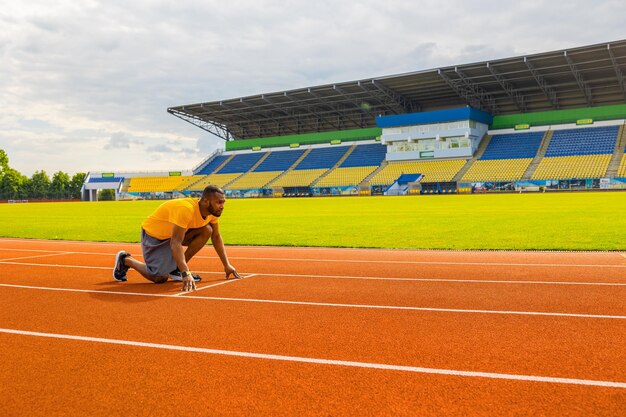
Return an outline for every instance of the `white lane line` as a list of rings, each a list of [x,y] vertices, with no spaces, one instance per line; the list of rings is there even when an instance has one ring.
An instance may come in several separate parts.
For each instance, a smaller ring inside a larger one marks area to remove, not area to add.
[[[619,253],[619,250],[610,251],[602,250],[570,250],[530,249],[526,250],[522,249],[503,249],[499,250],[487,249],[434,249],[388,248],[362,248],[340,247],[306,246],[288,246],[284,247],[273,245],[257,245],[251,246],[234,244],[228,246],[245,251],[258,251],[275,250],[279,249],[291,252],[294,251],[303,251],[332,252],[336,251],[349,252],[389,252],[441,254],[462,253],[497,253],[518,254],[527,252],[533,254],[553,255],[554,254],[584,254],[589,253],[594,254]],[[112,242],[72,240],[57,240],[26,238],[0,238],[0,243],[7,242],[25,243],[29,244],[33,243],[44,244],[48,246],[63,245],[71,245],[108,246],[131,245],[137,248],[140,248],[140,242]]]
[[[352,276],[326,275],[296,274],[260,273],[258,273],[259,276],[307,278],[316,279],[346,279],[363,280],[386,281],[432,282],[444,282],[467,283],[524,284],[559,285],[577,285],[600,286],[626,286],[626,283],[585,282],[548,281],[516,280],[488,280],[466,279],[425,278],[406,278],[384,277]]]
[[[0,248],[0,252],[3,251],[9,251],[30,252],[37,252],[54,253],[65,252],[63,251],[53,250],[33,249],[28,249],[8,248]],[[77,253],[87,253],[85,252],[74,252]],[[95,254],[99,254],[101,253],[97,253]]]
[[[81,269],[86,269],[107,270],[112,271],[113,267],[97,266],[72,265],[58,264],[44,264],[36,263],[14,262],[8,262],[0,261],[0,264],[13,265],[17,265],[30,266],[51,268],[52,267],[60,268]],[[224,274],[224,272],[201,271],[197,271],[198,273],[207,274]]]
[[[613,286],[617,287],[626,286],[626,283],[598,282],[537,281],[529,280],[484,280],[462,279],[428,278],[379,277],[361,276],[325,275],[278,273],[265,273],[260,272],[252,274],[244,274],[248,277],[255,276],[282,277],[310,278],[315,279],[346,279],[359,280],[425,282],[439,282],[444,283],[448,282],[463,283],[469,283],[508,284],[541,285],[574,285],[597,286]],[[66,268],[112,270],[112,267],[87,266],[73,265],[32,263],[20,262],[0,261],[1,264],[25,266]],[[194,271],[200,274],[223,274],[223,272],[203,271],[194,269]]]
[[[0,243],[5,242],[10,242],[25,243],[29,244],[34,243],[42,243],[50,246],[59,245],[82,245],[86,244],[93,245],[101,245],[105,246],[118,245],[121,243],[119,242],[104,242],[90,241],[68,240],[48,240],[44,239],[18,238],[0,238]],[[135,242],[122,242],[125,244],[139,245],[139,243]]]
[[[348,263],[383,264],[390,264],[395,265],[399,264],[416,265],[452,265],[475,266],[510,266],[533,267],[567,267],[620,268],[626,268],[626,265],[608,265],[586,264],[565,264],[543,263],[513,263],[491,262],[471,262],[449,261],[413,261],[391,260],[362,260],[340,259],[322,259],[300,258],[287,258],[247,257],[228,257],[231,259],[261,261],[280,261],[311,262]],[[203,257],[211,259],[219,259],[216,257]]]
[[[229,259],[259,261],[280,261],[332,263],[343,263],[388,264],[396,265],[400,264],[411,265],[452,265],[475,266],[508,266],[531,267],[563,267],[586,268],[626,268],[626,265],[616,264],[566,264],[544,263],[515,263],[493,262],[471,262],[449,261],[417,261],[395,260],[366,260],[344,259],[330,259],[302,258],[252,257],[230,256]],[[104,256],[114,256],[116,253],[107,253],[82,251],[76,251],[72,253],[80,254]],[[218,260],[218,256],[207,256],[197,255],[193,259],[207,259]],[[54,252],[50,250],[28,250],[0,248],[0,251],[4,250]],[[141,255],[135,255],[134,256],[141,257]]]
[[[259,275],[257,274],[248,274],[244,276],[243,272],[242,274],[239,274],[243,277],[241,279],[233,278],[215,284],[209,285],[203,287],[197,288],[195,292],[214,287],[230,283],[239,281],[242,279],[248,278]],[[185,295],[189,294],[193,294],[193,292],[189,292],[185,293],[177,294],[177,296]],[[199,271],[203,273],[205,272]]]
[[[0,333],[68,340],[130,346],[177,351],[189,352],[267,360],[302,363],[321,365],[326,365],[394,371],[464,377],[484,378],[560,384],[581,385],[608,388],[626,389],[626,382],[583,379],[527,375],[481,372],[421,367],[364,362],[326,359],[280,355],[206,348],[184,346],[94,337],[39,332],[0,328]]]
[[[60,252],[58,253],[53,253],[37,255],[33,255],[20,257],[1,259],[0,262],[4,262],[20,260],[33,259],[48,257],[59,256],[73,254],[76,252]]]
[[[234,302],[279,304],[288,305],[299,305],[321,307],[348,308],[386,310],[435,312],[452,313],[489,314],[506,315],[539,316],[565,317],[626,320],[626,316],[571,313],[545,312],[493,310],[457,309],[423,307],[403,306],[377,305],[333,303],[297,301],[262,299],[227,297],[216,297],[188,295],[184,297],[179,297],[179,294],[152,294],[120,291],[92,290],[46,287],[9,284],[0,284],[0,287],[53,291],[87,293],[109,294],[133,296],[162,297],[176,297],[179,299],[193,299]]]
[[[65,251],[54,250],[32,249],[24,249],[4,248],[0,248],[0,252],[7,251],[30,252],[56,253],[64,253]],[[104,252],[82,251],[72,251],[71,253],[82,255],[108,256],[115,256],[118,252]],[[118,249],[124,249],[130,252],[127,246],[120,245]],[[131,255],[134,257],[142,257],[141,253]],[[210,258],[206,256],[202,258]],[[220,258],[215,257],[216,260]],[[197,256],[193,258],[199,258]]]
[[[202,287],[198,287],[195,291],[189,292],[181,292],[177,294],[174,295],[177,296],[181,296],[194,294],[197,292],[205,289],[214,287],[230,283],[236,281],[236,279],[231,279],[233,280],[225,280],[221,282],[215,284],[207,285]]]

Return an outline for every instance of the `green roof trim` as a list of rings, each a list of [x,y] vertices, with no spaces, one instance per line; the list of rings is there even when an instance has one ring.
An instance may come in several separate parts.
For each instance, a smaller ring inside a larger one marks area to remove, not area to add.
[[[498,129],[515,128],[516,125],[527,124],[531,126],[539,126],[574,123],[582,119],[591,119],[594,121],[626,119],[626,104],[602,106],[576,109],[514,114],[508,115],[500,115],[494,116],[490,129]]]
[[[262,148],[288,146],[293,143],[298,143],[301,145],[306,145],[322,143],[329,143],[334,140],[348,141],[371,140],[382,134],[382,129],[377,127],[375,128],[370,128],[347,130],[306,134],[269,137],[261,138],[237,140],[226,142],[226,151],[250,149],[256,146],[262,146]]]

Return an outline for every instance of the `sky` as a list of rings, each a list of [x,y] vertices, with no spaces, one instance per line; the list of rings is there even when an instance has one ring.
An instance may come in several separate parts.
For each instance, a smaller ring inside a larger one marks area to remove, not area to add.
[[[484,61],[626,39],[626,3],[622,0],[517,1],[407,0],[280,0],[168,0],[84,0],[0,0],[0,147],[8,154],[10,166],[28,176],[43,169],[51,176],[54,172],[127,171],[182,170],[192,168],[213,151],[224,146],[224,141],[166,112],[168,107],[431,69],[443,66]]]

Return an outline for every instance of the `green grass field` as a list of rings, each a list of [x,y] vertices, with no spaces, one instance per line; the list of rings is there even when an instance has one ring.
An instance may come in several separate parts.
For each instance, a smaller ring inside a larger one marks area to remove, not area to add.
[[[281,199],[254,199],[228,200],[220,222],[220,229],[226,243],[232,245],[263,245],[441,249],[475,249],[626,250],[626,192],[581,193],[546,193],[392,197],[356,197]],[[101,241],[138,242],[141,221],[161,202],[155,201],[129,202],[0,204],[0,236],[9,237]]]

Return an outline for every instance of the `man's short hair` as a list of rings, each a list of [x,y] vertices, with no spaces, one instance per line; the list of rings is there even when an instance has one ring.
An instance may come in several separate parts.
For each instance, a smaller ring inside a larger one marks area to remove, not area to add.
[[[207,185],[203,191],[202,195],[202,199],[206,199],[210,197],[212,195],[216,193],[218,193],[224,195],[224,191],[219,187],[215,185]]]

